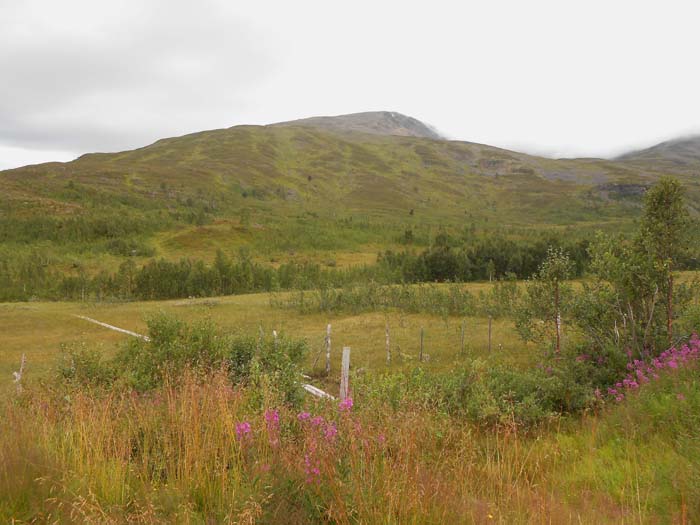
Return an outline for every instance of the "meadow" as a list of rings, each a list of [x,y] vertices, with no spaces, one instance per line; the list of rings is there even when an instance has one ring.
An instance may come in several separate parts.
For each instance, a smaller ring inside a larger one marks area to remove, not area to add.
[[[270,303],[294,298],[294,291],[280,294],[252,294],[211,298],[137,302],[91,303],[67,302],[5,303],[0,306],[0,325],[13,328],[3,335],[3,352],[0,358],[0,370],[7,375],[18,367],[22,354],[26,354],[28,370],[40,375],[48,372],[61,352],[61,345],[84,343],[100,345],[106,353],[112,353],[127,336],[88,322],[75,316],[85,316],[139,333],[146,333],[148,318],[163,311],[189,322],[208,318],[229,331],[257,334],[261,328],[268,334],[274,330],[290,336],[306,339],[311,347],[305,368],[308,373],[315,373],[311,367],[319,351],[323,349],[327,323],[332,323],[333,368],[338,371],[340,363],[340,347],[351,346],[353,354],[353,367],[382,371],[385,359],[385,329],[388,320],[395,357],[394,368],[410,367],[418,361],[421,326],[425,333],[425,352],[430,356],[429,367],[448,367],[461,351],[461,326],[465,327],[465,351],[474,356],[486,356],[488,351],[488,319],[484,317],[462,317],[404,313],[400,311],[372,312],[345,315],[330,313],[301,313],[293,309],[274,307]],[[492,358],[511,360],[527,360],[527,346],[517,340],[512,324],[504,319],[495,319],[492,324]],[[467,283],[464,288],[475,295],[490,288],[489,283]],[[325,363],[323,359],[318,359],[319,372]]]
[[[2,359],[4,424],[0,436],[0,517],[14,522],[149,523],[457,523],[694,523],[700,514],[698,484],[700,382],[694,358],[659,372],[660,377],[619,402],[607,395],[580,415],[549,417],[530,427],[506,419],[487,426],[450,410],[431,379],[477,361],[484,366],[529,369],[545,358],[540,349],[519,339],[510,318],[493,319],[492,348],[488,351],[488,317],[407,313],[397,309],[356,312],[302,312],[281,304],[296,292],[163,301],[115,303],[6,303],[0,306],[0,323],[13,329],[4,334]],[[148,319],[162,315],[192,323],[208,319],[227,333],[255,334],[277,330],[286,337],[306,340],[308,347],[300,366],[313,383],[337,396],[341,346],[352,346],[352,407],[307,396],[294,406],[283,401],[272,383],[231,386],[225,371],[188,369],[147,393],[86,387],[54,390],[62,351],[87,346],[106,356],[116,355],[132,338],[78,318],[78,314],[140,333],[149,333]],[[323,339],[327,322],[332,324],[332,376],[324,374]],[[27,357],[21,394],[9,380],[10,373],[18,368],[22,353]],[[493,282],[460,285],[475,296],[495,288]],[[385,328],[389,323],[393,356],[390,366],[385,361]],[[426,360],[418,362],[420,328],[424,328]],[[693,273],[685,273],[680,280],[692,281]],[[461,328],[466,334],[462,353]]]

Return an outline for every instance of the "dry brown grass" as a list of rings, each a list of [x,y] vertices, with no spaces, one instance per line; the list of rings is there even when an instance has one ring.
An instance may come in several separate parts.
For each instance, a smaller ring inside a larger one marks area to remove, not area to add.
[[[308,407],[311,417],[323,416],[323,422],[300,421],[295,410],[280,406],[271,390],[263,395],[264,405],[279,412],[280,429],[268,423],[245,389],[232,389],[221,373],[203,380],[191,375],[146,395],[76,391],[66,398],[36,391],[16,403],[2,406],[5,424],[0,434],[0,518],[42,522],[111,523],[502,523],[615,523],[632,518],[630,511],[596,493],[586,497],[566,496],[565,487],[552,485],[552,473],[563,466],[567,456],[555,440],[540,434],[523,437],[513,425],[489,431],[410,405],[410,399],[399,413],[377,404],[340,413],[335,403],[316,402]],[[236,423],[251,422],[251,434],[237,438]],[[339,431],[333,438],[324,434],[331,424]],[[309,473],[308,465],[318,467],[318,473]]]

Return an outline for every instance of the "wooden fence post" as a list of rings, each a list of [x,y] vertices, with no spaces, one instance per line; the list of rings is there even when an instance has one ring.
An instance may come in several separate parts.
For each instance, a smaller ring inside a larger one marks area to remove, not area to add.
[[[387,365],[391,365],[391,357],[390,338],[389,323],[387,319],[386,324],[385,334],[386,354],[386,359]]]
[[[424,339],[424,329],[425,328],[421,327],[420,332],[420,346],[419,361],[422,362],[423,360]]]
[[[556,319],[556,352],[559,353],[561,345],[562,325],[561,315],[560,312],[557,312]]]
[[[340,400],[343,401],[348,398],[349,394],[349,378],[350,356],[351,347],[343,347],[342,356],[341,372],[340,393]]]
[[[492,316],[489,316],[488,321],[488,351],[491,352],[492,344]]]
[[[326,375],[330,375],[331,367],[331,325],[330,322],[327,326],[325,339],[326,359],[326,364],[325,368],[326,372]]]
[[[14,380],[16,386],[17,394],[21,394],[23,390],[22,383],[22,378],[24,371],[26,360],[26,354],[22,354],[21,362],[19,371],[13,372]]]

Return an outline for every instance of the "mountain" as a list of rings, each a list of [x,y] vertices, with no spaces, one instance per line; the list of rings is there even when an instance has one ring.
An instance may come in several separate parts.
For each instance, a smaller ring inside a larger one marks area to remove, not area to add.
[[[656,145],[649,148],[631,152],[620,156],[617,160],[623,161],[640,162],[646,162],[664,166],[681,168],[688,167],[700,168],[700,135],[696,135],[667,141]]]
[[[379,111],[381,112],[367,112],[336,116],[328,116],[314,117],[274,124],[276,126],[302,126],[337,132],[355,132],[384,135],[390,135],[416,137],[439,140],[443,138],[434,128],[414,118],[395,112]]]
[[[694,214],[700,214],[700,156],[695,155],[691,141],[675,141],[617,159],[550,159],[473,143],[441,139],[426,125],[397,113],[380,112],[331,117],[320,117],[266,126],[238,126],[163,139],[143,148],[116,153],[90,153],[70,162],[41,164],[0,172],[0,250],[25,251],[37,246],[89,262],[98,268],[113,261],[102,253],[155,253],[166,257],[211,256],[218,247],[231,253],[245,245],[273,260],[284,260],[292,253],[330,253],[352,262],[372,260],[378,250],[395,243],[410,228],[424,244],[441,228],[460,236],[464,230],[524,237],[538,231],[568,228],[573,236],[599,229],[627,228],[640,213],[644,191],[663,175],[676,175],[685,185]]]

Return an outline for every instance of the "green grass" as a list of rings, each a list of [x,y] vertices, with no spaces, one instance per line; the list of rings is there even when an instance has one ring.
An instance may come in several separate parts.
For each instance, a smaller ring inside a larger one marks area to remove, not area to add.
[[[168,384],[146,396],[113,393],[105,396],[79,389],[63,397],[30,385],[18,400],[2,399],[0,406],[5,424],[0,429],[0,517],[5,520],[120,523],[129,520],[145,523],[241,522],[250,523],[576,523],[694,523],[700,511],[698,425],[700,382],[693,366],[645,387],[622,404],[610,404],[580,420],[558,420],[526,434],[511,424],[484,430],[462,419],[429,409],[406,397],[395,411],[382,401],[358,393],[351,413],[339,413],[335,403],[309,402],[305,408],[337,427],[338,435],[331,440],[311,424],[300,421],[296,411],[278,405],[272,390],[232,389],[219,374],[202,381],[187,374],[178,385]],[[265,407],[279,409],[280,428],[270,427],[253,400],[262,397]],[[236,439],[236,424],[250,421],[251,438]],[[318,474],[310,473],[307,464],[318,467]]]
[[[438,316],[421,314],[405,314],[396,311],[387,313],[364,313],[355,315],[317,314],[300,314],[295,311],[271,307],[268,293],[204,299],[118,303],[8,303],[0,305],[0,325],[14,327],[3,336],[3,351],[0,355],[0,373],[8,376],[17,369],[23,353],[27,355],[28,377],[38,378],[46,375],[55,364],[63,343],[84,343],[101,347],[109,355],[128,337],[74,317],[81,315],[136,332],[145,334],[147,317],[165,311],[187,321],[208,318],[228,330],[257,334],[261,326],[268,334],[274,329],[294,337],[307,339],[311,349],[306,371],[315,374],[312,364],[323,345],[326,325],[331,322],[333,334],[333,370],[339,370],[342,345],[352,347],[353,367],[372,371],[385,371],[385,328],[388,319],[394,358],[391,371],[408,370],[417,365],[420,343],[420,328],[424,328],[424,352],[430,356],[426,366],[430,369],[447,370],[460,358],[461,342],[461,326],[464,321],[466,357],[482,356],[501,362],[523,364],[532,363],[533,351],[517,339],[511,322],[504,320],[494,320],[492,327],[492,355],[488,356],[488,319],[476,317],[444,319]],[[465,285],[475,294],[490,287],[486,282]],[[338,381],[335,375],[327,385],[329,389],[336,390]],[[324,366],[323,358],[319,358],[317,368]]]
[[[7,327],[0,356],[0,376],[8,378],[0,390],[0,410],[6,423],[0,430],[0,516],[1,520],[94,522],[191,523],[237,519],[244,522],[429,523],[693,523],[699,512],[700,382],[696,366],[665,376],[619,404],[613,402],[578,417],[559,418],[527,431],[513,424],[487,429],[406,396],[393,409],[388,401],[357,389],[352,416],[340,417],[335,406],[307,399],[306,409],[338,424],[339,440],[331,446],[298,421],[295,411],[280,406],[273,390],[231,389],[218,375],[203,383],[187,375],[181,385],[167,384],[159,391],[137,398],[114,393],[104,396],[83,389],[65,395],[40,386],[52,376],[61,343],[84,343],[111,356],[129,337],[73,317],[80,314],[145,334],[147,317],[163,311],[189,322],[207,318],[229,331],[251,334],[277,329],[294,338],[306,338],[311,349],[303,368],[320,388],[337,393],[341,346],[352,346],[352,369],[358,385],[365,384],[357,375],[409,372],[418,366],[419,328],[425,328],[425,376],[451,370],[463,361],[477,356],[490,366],[530,367],[539,360],[539,350],[517,340],[510,320],[496,320],[493,326],[493,350],[487,351],[487,319],[480,317],[457,318],[405,313],[308,314],[272,307],[267,293],[205,299],[123,303],[13,303],[0,305],[0,324]],[[270,446],[262,413],[255,407],[261,397],[267,407],[279,407],[282,424],[279,449]],[[322,347],[327,322],[333,326],[333,358],[331,379],[311,364]],[[322,483],[307,483],[304,460],[312,446],[319,461]],[[27,356],[24,395],[17,397],[10,379],[24,352]],[[246,449],[235,439],[235,423],[246,420],[252,423],[255,435]],[[393,362],[389,368],[385,362],[385,322],[390,325]],[[466,356],[459,355],[461,322],[466,326]],[[489,282],[465,285],[473,295],[490,288]]]

